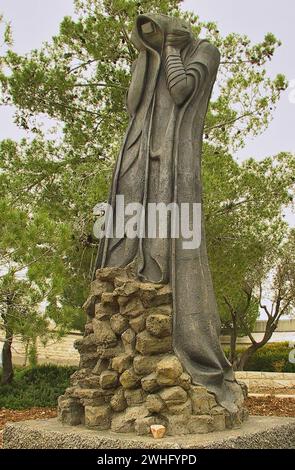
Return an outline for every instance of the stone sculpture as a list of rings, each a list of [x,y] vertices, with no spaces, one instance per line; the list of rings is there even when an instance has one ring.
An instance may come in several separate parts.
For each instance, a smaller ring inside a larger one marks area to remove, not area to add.
[[[148,434],[151,425],[164,425],[170,435],[220,430],[242,422],[245,416],[241,386],[235,381],[232,369],[223,352],[219,342],[220,324],[207,256],[204,225],[202,223],[200,247],[185,250],[182,237],[152,238],[144,237],[128,238],[124,232],[120,237],[102,238],[97,259],[97,269],[90,296],[85,305],[88,317],[84,338],[76,344],[81,356],[80,370],[72,377],[72,385],[59,400],[60,417],[65,422],[75,425],[85,421],[86,426],[123,432],[135,431],[139,434]],[[161,15],[147,14],[138,16],[131,40],[140,53],[132,69],[132,79],[127,98],[130,121],[114,173],[109,202],[114,217],[105,220],[106,229],[110,221],[116,225],[116,195],[124,195],[124,204],[139,203],[144,207],[150,203],[201,203],[201,153],[204,122],[220,59],[219,50],[207,41],[193,38],[189,24],[180,19]],[[147,228],[149,221],[146,215],[137,222]],[[168,227],[171,221],[167,212]]]

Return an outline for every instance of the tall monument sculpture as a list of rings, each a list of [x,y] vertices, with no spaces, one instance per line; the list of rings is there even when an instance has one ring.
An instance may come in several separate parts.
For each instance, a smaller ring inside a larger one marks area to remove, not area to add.
[[[156,14],[138,15],[131,39],[138,52],[138,57],[132,68],[132,78],[127,97],[127,105],[130,121],[114,171],[109,201],[113,216],[107,215],[105,223],[106,234],[111,223],[114,236],[102,238],[97,258],[97,270],[90,297],[85,305],[89,320],[86,326],[85,337],[76,345],[81,354],[80,369],[72,381],[72,386],[59,401],[61,419],[72,424],[83,422],[88,426],[124,432],[134,429],[140,434],[144,424],[163,423],[171,434],[182,432],[205,432],[231,426],[235,420],[242,421],[245,416],[242,411],[243,395],[241,387],[235,380],[231,365],[226,358],[219,342],[220,324],[207,255],[204,223],[201,228],[201,241],[199,246],[187,249],[183,235],[163,237],[136,236],[130,239],[124,231],[118,237],[118,216],[117,195],[124,196],[124,206],[137,203],[146,208],[148,204],[202,204],[201,164],[202,138],[205,117],[220,61],[219,50],[207,41],[194,38],[189,23],[180,19]],[[147,234],[149,222],[146,212],[138,221]],[[137,417],[132,420],[126,408],[140,406]],[[96,394],[86,393],[87,387],[93,391],[95,380],[99,375],[99,390]],[[172,230],[171,214],[166,212],[168,227]],[[124,215],[123,227],[131,216]]]

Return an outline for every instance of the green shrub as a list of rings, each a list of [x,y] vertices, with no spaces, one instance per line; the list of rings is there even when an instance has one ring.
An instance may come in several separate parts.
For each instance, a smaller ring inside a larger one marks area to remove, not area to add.
[[[33,407],[53,407],[57,405],[57,398],[64,393],[65,389],[69,386],[69,379],[76,369],[75,367],[64,367],[52,365],[43,365],[30,368],[16,369],[14,379],[12,385],[0,386],[0,408],[19,409],[25,409]]]
[[[291,364],[289,361],[289,357],[290,349],[288,343],[284,342],[285,343],[273,343],[265,345],[265,346],[257,351],[249,360],[246,365],[245,370],[248,371],[281,372],[291,372],[295,373],[295,364]],[[246,348],[239,347],[237,350],[238,354],[241,354]],[[228,357],[229,355],[229,349],[225,347],[225,352]]]

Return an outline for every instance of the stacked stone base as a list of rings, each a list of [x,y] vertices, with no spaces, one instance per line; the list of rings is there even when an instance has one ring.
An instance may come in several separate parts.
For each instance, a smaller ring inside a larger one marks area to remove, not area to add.
[[[209,393],[204,387],[193,385],[190,377],[185,371],[172,349],[172,299],[171,290],[168,285],[153,284],[140,282],[136,277],[132,265],[125,268],[104,268],[97,271],[96,278],[92,283],[90,296],[85,304],[88,319],[83,338],[75,343],[81,357],[79,370],[71,376],[71,385],[59,399],[58,405],[60,421],[72,425],[84,424],[86,427],[101,430],[110,430],[120,433],[130,433],[134,432],[138,435],[150,435],[150,425],[160,424],[165,426],[167,436],[214,432],[239,426],[247,416],[239,388],[236,393],[238,409],[237,413],[230,413],[217,404],[214,395]]]

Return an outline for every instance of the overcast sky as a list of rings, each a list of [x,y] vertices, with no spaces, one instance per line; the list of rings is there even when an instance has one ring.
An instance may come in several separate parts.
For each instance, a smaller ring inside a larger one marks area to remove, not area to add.
[[[270,0],[184,0],[183,9],[194,10],[202,20],[212,20],[217,22],[222,33],[226,34],[234,31],[247,34],[254,41],[261,41],[267,32],[273,32],[283,43],[269,67],[270,74],[274,76],[278,73],[284,73],[290,81],[294,80],[294,98],[295,96],[295,61],[294,57],[295,35],[295,0],[270,1]],[[51,36],[58,33],[59,23],[65,15],[72,15],[74,11],[72,0],[0,0],[0,13],[3,13],[6,19],[11,21],[14,39],[14,47],[17,52],[24,53],[40,46],[43,41],[49,40]],[[262,135],[248,141],[246,148],[239,151],[236,157],[240,160],[251,156],[258,159],[284,151],[290,151],[295,153],[294,123],[295,119],[295,98],[293,105],[289,97],[292,90],[290,87],[283,95],[274,116],[274,119],[266,132]],[[13,122],[13,110],[5,108],[0,109],[0,139],[10,137],[16,139],[27,134],[15,126]],[[295,225],[295,219],[293,215],[293,222]]]

